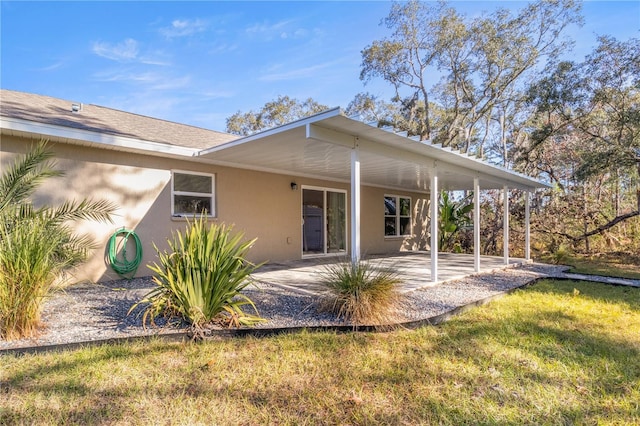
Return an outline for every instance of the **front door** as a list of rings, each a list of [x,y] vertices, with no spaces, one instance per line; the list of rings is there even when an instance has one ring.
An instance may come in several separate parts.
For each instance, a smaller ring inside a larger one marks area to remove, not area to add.
[[[346,192],[342,191],[320,188],[303,188],[302,201],[302,238],[303,255],[320,255],[346,253]]]

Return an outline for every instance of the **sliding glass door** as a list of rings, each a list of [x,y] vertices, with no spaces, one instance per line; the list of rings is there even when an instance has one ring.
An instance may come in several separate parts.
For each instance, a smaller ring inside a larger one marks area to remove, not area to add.
[[[302,188],[302,218],[303,228],[302,232],[303,240],[303,255],[322,255],[340,253],[346,253],[346,192],[320,188]]]

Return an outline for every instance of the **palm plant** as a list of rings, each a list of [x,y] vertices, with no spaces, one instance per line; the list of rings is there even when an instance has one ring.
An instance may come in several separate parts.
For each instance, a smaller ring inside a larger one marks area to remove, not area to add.
[[[173,235],[173,239],[168,241],[170,252],[161,252],[155,247],[160,261],[148,267],[157,274],[153,278],[158,287],[150,292],[138,303],[131,308],[130,312],[140,305],[146,305],[143,316],[143,322],[147,324],[147,319],[153,320],[158,315],[179,315],[191,324],[196,335],[201,333],[205,325],[214,322],[229,326],[252,325],[262,320],[253,302],[240,292],[250,283],[250,274],[259,266],[247,261],[245,257],[255,240],[242,242],[243,234],[231,235],[232,228],[223,224],[213,224],[208,227],[204,215],[188,224],[184,233],[178,232]],[[241,308],[246,305],[250,305],[257,315],[247,314]]]
[[[440,221],[439,224],[439,251],[445,251],[450,250],[453,245],[454,238],[459,231],[464,227],[472,223],[470,214],[474,207],[473,203],[469,201],[469,197],[465,197],[457,201],[451,199],[447,191],[442,191],[440,199],[439,214]]]
[[[59,280],[62,285],[67,271],[85,261],[94,244],[88,236],[75,234],[69,223],[81,220],[111,221],[111,215],[116,209],[115,205],[106,201],[68,201],[57,207],[46,206],[34,207],[30,199],[40,184],[49,178],[63,176],[64,172],[55,169],[52,152],[48,151],[46,141],[41,141],[38,145],[8,168],[0,178],[0,337],[7,339],[31,336],[38,328],[43,301],[50,295]]]

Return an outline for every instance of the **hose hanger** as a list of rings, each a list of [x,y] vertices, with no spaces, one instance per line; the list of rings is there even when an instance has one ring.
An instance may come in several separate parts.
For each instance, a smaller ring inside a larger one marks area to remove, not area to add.
[[[123,227],[112,234],[109,241],[109,249],[108,258],[111,268],[119,275],[130,280],[134,276],[142,260],[143,253],[140,239],[136,233],[132,230],[128,230]],[[135,244],[135,256],[130,260],[127,255],[127,244],[130,237],[132,237]]]

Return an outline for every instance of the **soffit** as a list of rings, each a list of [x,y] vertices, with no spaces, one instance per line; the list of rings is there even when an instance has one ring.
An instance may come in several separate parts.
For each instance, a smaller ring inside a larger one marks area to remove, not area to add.
[[[200,158],[241,167],[300,176],[307,176],[340,181],[349,181],[351,168],[351,150],[356,143],[359,147],[361,178],[362,184],[416,191],[429,191],[435,165],[437,171],[439,188],[445,190],[472,190],[474,177],[478,177],[482,189],[499,189],[506,185],[511,188],[532,189],[546,185],[526,176],[503,169],[452,151],[424,143],[347,118],[333,110],[326,114],[292,124],[280,129],[273,129],[269,131],[201,152]]]

